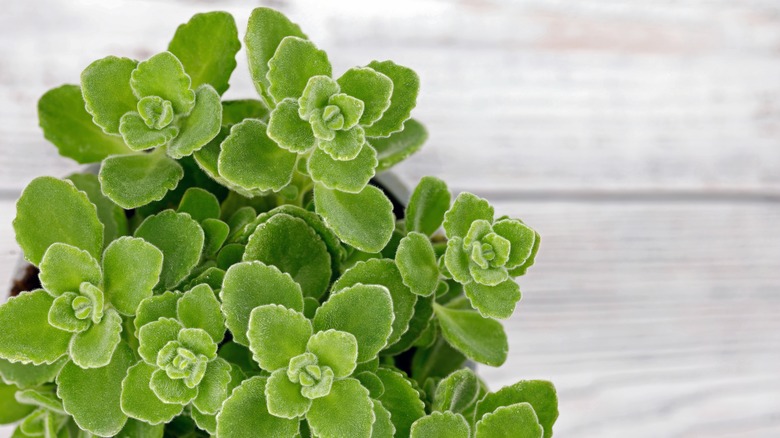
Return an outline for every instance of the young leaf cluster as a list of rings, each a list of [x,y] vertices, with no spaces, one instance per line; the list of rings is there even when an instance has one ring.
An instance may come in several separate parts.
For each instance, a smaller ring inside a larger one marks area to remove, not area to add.
[[[527,272],[540,245],[539,235],[520,220],[497,216],[487,201],[467,192],[453,198],[446,184],[435,177],[423,177],[399,218],[387,193],[370,182],[377,172],[391,167],[418,150],[428,135],[420,123],[410,118],[419,90],[419,79],[413,70],[389,61],[373,61],[334,76],[329,58],[296,25],[274,10],[260,7],[251,13],[244,40],[257,99],[223,100],[241,43],[232,16],[222,12],[199,14],[178,28],[167,50],[141,61],[108,56],[87,66],[79,84],[49,90],[38,103],[41,128],[63,155],[82,163],[100,163],[99,174],[75,174],[64,180],[44,176],[33,180],[20,196],[13,226],[26,260],[38,268],[41,289],[25,292],[0,305],[0,424],[20,422],[15,436],[74,437],[92,436],[345,437],[549,437],[558,414],[556,392],[548,381],[522,381],[492,393],[470,368],[475,362],[498,367],[507,359],[508,341],[500,320],[511,316],[521,295],[514,278]]]

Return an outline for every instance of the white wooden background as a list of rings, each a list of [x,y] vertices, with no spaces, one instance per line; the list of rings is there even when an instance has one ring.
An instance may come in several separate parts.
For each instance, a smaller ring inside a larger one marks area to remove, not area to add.
[[[554,431],[558,437],[780,437],[780,57],[780,3],[776,0],[688,0],[684,1],[398,0],[384,2],[298,1],[269,3],[298,21],[313,40],[330,53],[336,72],[375,59],[392,59],[417,69],[423,81],[416,115],[432,132],[425,150],[395,170],[410,185],[427,173],[447,179],[455,190],[469,189],[494,201],[499,212],[521,217],[542,232],[543,243],[536,267],[520,283],[525,296],[517,312],[506,324],[511,340],[509,361],[501,369],[480,368],[494,390],[519,378],[553,379],[559,390],[561,415]],[[165,48],[177,25],[199,10],[225,9],[235,14],[241,30],[255,1],[3,0],[0,15],[0,278],[7,279],[20,253],[12,237],[13,200],[29,180],[41,174],[64,175],[75,168],[44,141],[37,125],[36,100],[47,88],[78,80],[79,72],[92,60],[111,54],[144,58]],[[243,51],[228,97],[252,97]]]

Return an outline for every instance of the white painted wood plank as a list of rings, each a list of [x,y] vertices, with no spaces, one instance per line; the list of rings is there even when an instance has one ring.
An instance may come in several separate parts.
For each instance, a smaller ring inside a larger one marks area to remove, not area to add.
[[[593,192],[687,191],[735,194],[780,192],[780,69],[780,5],[770,1],[730,2],[725,0],[618,4],[605,0],[589,2],[497,1],[464,2],[406,1],[383,4],[295,1],[279,5],[331,54],[336,71],[377,58],[390,58],[418,69],[424,83],[415,115],[426,123],[432,135],[425,150],[397,170],[409,182],[431,172],[445,178],[455,187],[475,190]],[[72,168],[42,138],[36,123],[35,101],[47,89],[65,82],[77,82],[79,72],[91,61],[110,53],[141,58],[164,49],[176,26],[198,10],[221,7],[235,13],[242,34],[251,7],[235,1],[201,3],[112,0],[103,2],[41,0],[10,3],[0,19],[1,58],[5,60],[0,77],[0,189],[17,191],[36,174],[63,175]],[[229,97],[253,96],[242,51]]]

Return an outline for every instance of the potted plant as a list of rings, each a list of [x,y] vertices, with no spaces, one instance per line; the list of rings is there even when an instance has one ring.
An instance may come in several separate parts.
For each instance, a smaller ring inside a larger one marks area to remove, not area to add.
[[[240,45],[233,17],[223,12],[200,13],[178,28],[167,50],[140,61],[110,56],[93,62],[82,72],[80,85],[64,85],[47,92],[39,102],[40,127],[62,155],[83,163],[100,163],[98,174],[89,171],[61,179],[40,176],[29,184],[18,201],[14,229],[26,260],[35,267],[39,284],[0,305],[0,423],[21,422],[14,436],[77,437],[87,436],[350,437],[549,437],[558,414],[555,390],[548,381],[523,381],[491,393],[473,369],[474,362],[498,367],[507,359],[507,338],[500,321],[512,315],[521,293],[513,278],[525,274],[539,249],[539,234],[519,220],[497,215],[486,200],[465,192],[454,199],[443,180],[425,176],[403,206],[371,179],[419,150],[428,134],[410,115],[418,95],[419,79],[412,69],[387,61],[375,61],[334,76],[327,54],[308,39],[298,26],[273,9],[257,8],[250,17],[244,42],[258,99],[223,100]]]

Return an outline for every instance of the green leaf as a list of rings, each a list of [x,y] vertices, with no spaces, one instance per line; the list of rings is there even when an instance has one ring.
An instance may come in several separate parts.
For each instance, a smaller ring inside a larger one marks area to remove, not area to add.
[[[396,165],[421,149],[428,137],[427,131],[421,123],[412,118],[406,121],[403,130],[392,134],[388,137],[372,137],[367,140],[376,150],[378,155],[378,164],[377,171],[382,172]]]
[[[208,284],[201,284],[186,292],[177,303],[177,315],[178,319],[185,327],[202,329],[210,335],[214,342],[218,343],[223,340],[225,333],[225,319],[221,311],[220,303],[212,289]],[[207,411],[200,410],[205,413],[211,413]]]
[[[523,264],[514,268],[509,271],[509,275],[513,277],[524,275],[529,267],[530,267],[534,264],[536,255],[538,251],[540,244],[541,238],[538,232],[534,232],[535,236],[533,246],[531,252],[529,256]]]
[[[9,424],[20,420],[36,409],[35,407],[20,403],[15,399],[14,394],[20,389],[14,385],[6,384],[0,381],[0,424]]]
[[[176,115],[185,115],[189,113],[195,103],[195,94],[191,87],[192,83],[183,66],[176,56],[169,52],[161,52],[140,63],[131,74],[130,85],[138,99],[149,96],[158,96],[172,103]]]
[[[131,152],[120,137],[105,134],[101,128],[93,123],[92,117],[85,109],[85,104],[80,87],[76,85],[63,85],[46,92],[38,102],[38,113],[39,123],[44,133],[44,137],[56,146],[60,155],[70,158],[81,164],[98,162],[112,154],[119,154]]]
[[[193,401],[194,407],[202,413],[212,415],[217,413],[229,395],[229,385],[231,381],[231,365],[223,359],[217,358],[209,363],[205,374],[198,387],[198,395]]]
[[[365,67],[355,67],[348,70],[337,80],[342,92],[359,99],[364,103],[364,110],[360,119],[359,123],[364,126],[369,126],[381,118],[382,114],[388,109],[391,103],[390,99],[393,91],[393,81],[385,75],[371,68]]]
[[[201,223],[207,219],[219,219],[221,212],[220,203],[215,195],[208,191],[198,187],[193,187],[186,190],[179,204],[177,212],[182,213],[188,213],[194,219]]]
[[[333,159],[338,160],[354,160],[359,154],[366,142],[363,127],[357,126],[347,130],[336,130],[332,139],[318,139],[318,148],[322,150]]]
[[[516,305],[521,297],[521,293],[517,284],[511,279],[509,279],[495,286],[488,286],[473,282],[464,285],[464,291],[472,305],[482,316],[504,319],[512,315]]]
[[[208,84],[204,84],[197,88],[195,105],[189,115],[179,120],[179,134],[171,141],[167,151],[169,156],[178,159],[192,154],[207,145],[220,131],[222,119],[222,106],[220,102],[220,96],[215,89]]]
[[[128,370],[126,377],[122,380],[121,409],[128,416],[154,425],[167,423],[182,412],[183,406],[179,404],[170,404],[162,402],[151,389],[150,384],[153,372],[158,368],[143,362],[139,362]]]
[[[292,358],[302,354],[306,351],[307,342],[312,335],[312,323],[301,313],[277,304],[270,304],[254,308],[251,312],[247,334],[250,350],[254,353],[254,358],[263,369],[273,371],[287,367]]]
[[[286,419],[273,416],[268,412],[265,391],[268,377],[254,377],[245,381],[233,391],[231,395],[225,402],[217,418],[217,436],[224,438],[252,438],[270,436],[281,438],[293,438],[298,434],[300,420],[296,419]]]
[[[217,424],[216,421],[216,414],[211,415],[202,413],[196,408],[193,407],[190,412],[190,416],[195,423],[196,427],[208,433],[215,437]]]
[[[55,297],[68,292],[78,292],[82,282],[87,282],[97,285],[101,284],[102,276],[100,265],[88,252],[64,243],[54,243],[48,248],[41,261],[39,278],[45,290]]]
[[[80,319],[76,317],[74,310],[73,303],[74,299],[79,298],[79,293],[73,292],[66,292],[55,299],[50,308],[48,316],[48,320],[49,324],[56,328],[74,333],[83,331],[89,328],[92,323],[92,319]]]
[[[331,277],[331,260],[330,255],[325,244],[313,229],[302,219],[285,214],[276,214],[267,221],[258,226],[250,238],[243,256],[243,261],[251,261],[256,260],[268,265],[272,265],[289,274],[301,286],[304,296],[321,297],[328,288]]]
[[[16,385],[22,388],[27,388],[41,385],[45,383],[52,382],[59,373],[61,369],[67,361],[66,356],[51,364],[34,365],[17,362],[11,362],[0,358],[0,380],[4,381],[10,384]]]
[[[203,355],[209,360],[213,360],[217,355],[217,345],[209,334],[205,330],[197,328],[184,328],[179,331],[177,338],[183,347],[188,349],[196,355]]]
[[[451,239],[455,237],[465,237],[474,221],[484,220],[492,224],[494,213],[494,209],[486,200],[467,192],[459,194],[452,206],[445,214],[443,226],[447,237]]]
[[[206,219],[201,224],[204,231],[205,239],[203,254],[205,257],[212,258],[217,255],[218,251],[222,248],[227,239],[230,232],[229,226],[220,220],[216,219]],[[219,281],[219,285],[221,285],[221,278]]]
[[[314,399],[306,417],[314,435],[323,438],[359,437],[371,438],[372,426],[375,419],[373,411],[373,405],[368,392],[357,380],[350,378],[334,381],[330,393],[324,397]]]
[[[117,434],[115,438],[163,438],[164,429],[164,425],[151,425],[145,422],[136,420],[131,418],[127,422],[121,431]]]
[[[92,115],[93,122],[102,128],[105,133],[114,134],[119,134],[119,125],[121,117],[127,112],[136,110],[137,99],[130,86],[131,74],[139,62],[131,59],[110,56],[93,62],[81,74],[81,87],[87,112]]]
[[[381,380],[385,388],[385,390],[379,400],[386,409],[390,412],[392,421],[396,430],[395,436],[400,437],[410,436],[410,430],[413,423],[418,419],[425,416],[425,405],[420,398],[420,394],[414,387],[411,381],[398,371],[382,368],[380,368],[376,374]]]
[[[297,158],[297,154],[288,151],[282,148],[267,136],[265,124],[259,120],[253,119],[247,119],[231,127],[229,136],[223,141],[218,164],[219,174],[232,183],[249,190],[255,189],[265,191],[269,190],[278,191],[290,183]]]
[[[140,327],[138,336],[139,340],[139,346],[138,353],[145,362],[151,365],[156,365],[159,351],[170,342],[178,340],[178,334],[184,328],[177,320],[170,318],[161,318],[144,325]]]
[[[265,392],[267,399],[267,406],[270,413],[275,416],[288,419],[294,419],[302,416],[311,408],[312,400],[306,397],[301,394],[301,384],[290,381],[286,369],[278,369],[272,373],[268,380]]]
[[[310,124],[299,116],[299,107],[297,101],[292,98],[288,98],[281,101],[271,113],[268,124],[267,132],[268,136],[272,139],[281,147],[291,152],[302,153],[311,149],[317,144]]]
[[[360,371],[354,373],[353,377],[359,380],[364,387],[369,390],[369,392],[372,398],[376,398],[380,397],[384,392],[384,387],[381,380],[377,377],[375,373],[371,371]]]
[[[166,210],[155,215],[147,217],[135,232],[135,237],[140,237],[158,248],[164,256],[159,286],[166,289],[172,289],[190,274],[199,261],[205,238],[203,231],[199,224],[185,213],[177,213],[172,210]]]
[[[160,295],[155,295],[144,300],[139,304],[134,322],[135,330],[136,334],[145,324],[156,321],[160,318],[177,318],[177,303],[182,295],[174,292],[167,291]]]
[[[414,307],[412,319],[410,320],[408,328],[397,342],[388,347],[384,350],[384,354],[393,355],[406,351],[416,342],[429,324],[433,314],[433,309],[432,304],[435,298],[434,294],[427,297],[418,297]]]
[[[286,36],[280,42],[273,56],[268,62],[268,71],[267,76],[269,83],[268,91],[277,103],[286,98],[300,98],[310,78],[317,75],[331,76],[332,70],[326,53],[318,49],[311,41],[295,36]]]
[[[196,14],[186,23],[179,26],[173,38],[168,47],[168,51],[174,54],[182,63],[185,70],[192,80],[192,87],[195,88],[202,84],[209,84],[214,87],[219,94],[223,94],[229,87],[228,81],[236,65],[235,57],[241,46],[238,36],[235,20],[229,13],[218,11]]]
[[[103,289],[109,302],[113,305],[116,310],[125,315],[135,315],[137,308],[142,300],[152,296],[154,286],[158,283],[163,264],[163,253],[153,245],[139,238],[123,237],[112,242],[106,249],[103,256],[103,266],[104,278]]]
[[[245,346],[250,345],[246,334],[249,324],[251,310],[256,307],[268,304],[278,304],[299,312],[303,310],[303,298],[300,286],[295,282],[289,274],[282,273],[278,268],[258,262],[245,262],[235,264],[227,270],[220,294],[223,312],[226,318],[226,326],[231,332],[236,342]]]
[[[497,438],[509,436],[521,438],[542,438],[544,435],[543,427],[539,424],[537,417],[531,405],[527,403],[518,403],[508,406],[503,406],[486,415],[476,423],[475,438]]]
[[[17,241],[24,252],[25,258],[34,265],[38,265],[45,252],[51,244],[59,242],[66,243],[86,251],[95,258],[100,258],[103,242],[103,226],[99,221],[96,208],[89,200],[86,194],[79,191],[72,183],[51,177],[37,177],[24,190],[16,205],[17,213],[13,223]],[[51,208],[54,204],[58,208]]]
[[[104,226],[104,234],[103,245],[106,246],[111,242],[121,236],[128,234],[128,222],[124,210],[108,198],[102,193],[99,180],[97,174],[85,173],[73,174],[67,177],[79,190],[86,193],[90,201],[96,206],[99,219]]]
[[[222,125],[228,127],[238,123],[248,118],[268,120],[270,110],[262,101],[253,99],[241,99],[239,100],[230,100],[222,101],[223,110],[222,115]]]
[[[37,365],[54,363],[67,352],[69,342],[71,337],[71,333],[52,327],[48,321],[48,314],[54,298],[43,290],[38,290],[31,292],[23,293],[10,299],[0,306],[0,357],[14,362],[20,361]]]
[[[381,118],[366,129],[366,135],[372,137],[386,137],[395,132],[403,130],[405,121],[409,119],[411,111],[415,107],[420,85],[419,77],[413,70],[396,64],[391,61],[373,61],[367,66],[391,79],[393,84],[391,104],[383,114]]]
[[[183,169],[177,162],[160,152],[148,154],[117,155],[109,157],[103,161],[99,175],[103,193],[110,199],[120,206],[126,209],[137,208],[161,199],[171,190],[175,188],[184,175]]]
[[[281,41],[287,36],[306,37],[298,25],[293,23],[281,13],[269,8],[257,8],[252,11],[248,23],[245,39],[249,67],[252,79],[259,93],[264,96],[271,97],[268,93],[269,81],[267,76],[269,69],[269,61],[274,55]]]
[[[342,241],[362,251],[373,253],[379,252],[390,240],[394,227],[393,205],[378,188],[369,185],[358,193],[347,193],[329,189],[322,185],[317,184],[314,190],[314,199],[316,212],[322,216],[326,223]]]
[[[386,344],[391,331],[394,318],[392,300],[389,292],[384,286],[359,284],[343,289],[337,294],[333,295],[317,310],[313,322],[315,332],[331,329],[348,332],[355,336],[358,344],[358,363],[373,359]]]
[[[477,377],[472,370],[465,368],[452,373],[445,378],[441,380],[436,388],[432,410],[441,412],[448,411],[456,413],[461,413],[466,411],[476,403],[479,392],[479,382]]]
[[[528,403],[533,407],[532,411],[535,412],[534,418],[538,417],[538,421],[544,429],[544,438],[550,438],[553,434],[552,428],[558,416],[558,403],[556,391],[551,382],[539,380],[526,380],[505,387],[494,393],[487,394],[477,405],[476,418],[479,419],[503,406],[510,406],[520,403]]]
[[[415,304],[418,298],[404,284],[398,268],[392,260],[386,259],[372,259],[364,262],[359,262],[345,272],[332,286],[332,293],[337,294],[345,288],[358,284],[368,284],[384,286],[390,293],[394,315],[391,333],[387,340],[387,346],[391,345],[398,341],[406,330],[413,315]]]
[[[373,407],[375,418],[374,425],[373,423],[371,438],[392,438],[395,433],[395,427],[392,422],[390,412],[384,407],[380,401],[372,399]]]
[[[306,350],[316,355],[320,366],[329,366],[333,371],[336,379],[344,378],[350,376],[355,369],[357,364],[358,346],[356,338],[350,333],[334,330],[328,330],[315,333],[308,341]]]
[[[150,383],[150,387],[156,396],[163,402],[173,404],[180,404],[185,405],[195,399],[198,393],[198,389],[187,386],[184,379],[171,379],[163,369],[158,369],[153,372]]]
[[[108,365],[100,368],[83,369],[71,362],[67,363],[57,378],[57,394],[62,400],[65,411],[71,415],[79,427],[96,435],[105,436],[112,436],[118,433],[124,426],[128,417],[122,412],[120,404],[122,381],[126,375],[128,370],[135,362],[133,352],[126,344],[120,344]]]
[[[87,330],[73,335],[69,348],[71,359],[75,364],[82,368],[99,368],[108,365],[121,339],[122,323],[122,317],[114,310],[109,308],[99,323],[93,324]]]
[[[503,237],[511,242],[510,252],[509,257],[506,263],[506,267],[511,269],[521,265],[531,256],[536,238],[535,231],[518,220],[514,219],[504,219],[496,222],[493,226],[494,231],[500,236]]]
[[[453,309],[434,304],[434,310],[442,330],[442,334],[448,343],[471,359],[492,366],[501,366],[507,358],[508,346],[506,335],[501,324],[492,319],[483,317],[474,311]]]
[[[460,414],[449,412],[432,412],[429,416],[423,417],[415,421],[411,428],[410,438],[469,438],[470,434],[470,428],[465,418]]]
[[[148,126],[144,118],[137,112],[127,112],[120,120],[119,130],[124,141],[132,151],[141,151],[162,146],[174,139],[179,133],[178,126],[171,124],[158,129]]]
[[[364,145],[357,156],[350,160],[337,160],[333,158],[320,148],[314,149],[307,163],[307,169],[312,179],[330,189],[353,193],[360,193],[375,174],[375,170],[378,163],[375,150],[369,145]]]
[[[425,296],[431,295],[435,290],[438,284],[439,278],[439,271],[435,253],[430,241],[426,235],[416,232],[411,232],[401,240],[395,258],[396,264],[404,283],[414,294]]]
[[[445,213],[449,208],[451,200],[451,195],[445,182],[438,178],[431,176],[425,176],[420,181],[412,194],[405,213],[405,223],[408,231],[416,231],[429,236],[433,235],[439,228],[442,224]]]

